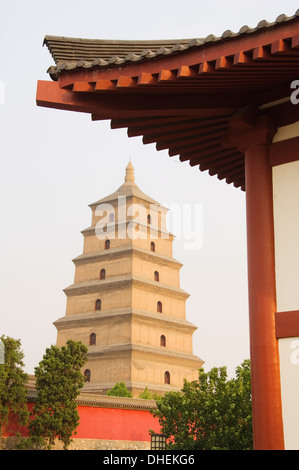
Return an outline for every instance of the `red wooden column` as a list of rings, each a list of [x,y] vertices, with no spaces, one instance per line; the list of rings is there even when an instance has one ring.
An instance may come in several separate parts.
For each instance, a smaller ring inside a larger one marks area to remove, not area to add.
[[[272,170],[269,164],[269,147],[276,129],[267,115],[256,118],[245,116],[245,121],[240,117],[232,120],[230,131],[230,142],[235,144],[245,155],[247,231],[249,308],[250,340],[253,414],[254,447],[257,450],[279,450],[284,449],[279,361],[278,343],[275,332],[276,292],[275,275],[274,231],[272,189]]]
[[[272,191],[272,170],[268,163],[268,144],[257,144],[249,147],[245,153],[246,185],[247,235],[249,312],[252,383],[254,439],[256,449],[275,450],[284,449],[283,435],[279,362],[278,343],[275,332],[276,293],[275,278],[274,237]]]

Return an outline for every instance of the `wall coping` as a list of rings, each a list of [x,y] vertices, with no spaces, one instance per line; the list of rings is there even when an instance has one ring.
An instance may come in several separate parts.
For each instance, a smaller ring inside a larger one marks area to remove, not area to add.
[[[125,397],[118,397],[105,395],[101,395],[94,392],[82,392],[76,399],[78,406],[92,406],[106,408],[124,408],[126,409],[150,411],[152,409],[156,409],[157,407],[155,400],[150,399],[146,399]],[[27,398],[29,402],[35,402],[37,398],[37,394],[36,390],[32,389],[27,391]]]

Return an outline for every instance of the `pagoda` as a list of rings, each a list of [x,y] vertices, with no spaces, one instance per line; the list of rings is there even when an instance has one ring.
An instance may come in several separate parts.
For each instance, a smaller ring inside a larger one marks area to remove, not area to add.
[[[135,183],[133,166],[131,162],[126,167],[125,181],[114,193],[90,205],[92,216],[91,226],[82,231],[84,238],[83,254],[74,259],[75,269],[74,283],[64,290],[67,300],[66,315],[53,323],[57,329],[57,346],[61,347],[69,339],[80,341],[88,346],[88,360],[83,371],[85,378],[84,390],[104,394],[118,382],[123,382],[133,395],[137,396],[146,389],[151,392],[160,394],[182,388],[184,379],[196,380],[203,361],[193,354],[192,338],[196,327],[186,320],[186,301],[189,296],[180,286],[179,274],[182,264],[172,257],[173,235],[166,230],[166,208],[143,193]]]

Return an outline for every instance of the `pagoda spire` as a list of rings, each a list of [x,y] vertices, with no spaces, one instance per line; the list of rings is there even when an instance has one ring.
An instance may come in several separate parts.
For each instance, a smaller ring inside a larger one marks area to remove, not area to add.
[[[131,162],[132,161],[130,161],[127,166],[126,169],[125,182],[128,183],[134,183],[135,181],[134,172],[134,168]]]

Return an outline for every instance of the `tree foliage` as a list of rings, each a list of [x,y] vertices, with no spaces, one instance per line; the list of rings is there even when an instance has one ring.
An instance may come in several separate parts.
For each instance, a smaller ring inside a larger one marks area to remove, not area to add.
[[[236,369],[236,377],[228,380],[226,367],[214,368],[206,374],[202,368],[199,372],[199,380],[191,382],[185,381],[181,392],[168,392],[162,397],[157,398],[157,409],[152,411],[153,415],[157,417],[161,426],[161,432],[167,435],[170,449],[194,450],[249,450],[253,448],[251,399],[251,386],[250,363],[248,359]]]
[[[131,392],[127,389],[124,382],[117,382],[112,389],[108,390],[106,393],[106,395],[110,396],[127,397],[131,397],[133,396]]]
[[[148,390],[148,386],[146,386],[144,390],[139,394],[139,398],[143,399],[147,399],[150,400],[155,398],[155,394],[152,393]]]
[[[9,422],[15,421],[19,424],[23,425],[27,424],[28,419],[27,398],[27,391],[25,386],[29,377],[23,370],[24,365],[23,361],[24,355],[21,349],[21,342],[12,338],[3,336],[0,338],[4,345],[5,355],[4,364],[0,364],[0,442],[2,437],[2,433],[5,429]]]
[[[84,377],[81,370],[87,359],[87,347],[80,342],[69,340],[66,345],[60,348],[53,346],[47,348],[43,359],[35,369],[37,400],[32,413],[33,420],[29,424],[30,439],[29,441],[30,445],[39,444],[44,441],[47,442],[47,448],[50,450],[56,439],[63,441],[63,448],[67,449],[71,441],[71,437],[79,423],[79,415],[77,409],[76,399],[80,391],[84,384]]]

